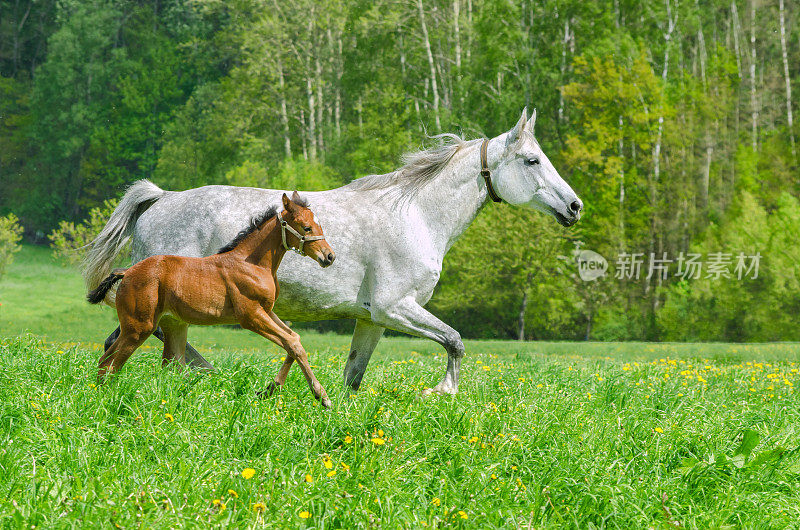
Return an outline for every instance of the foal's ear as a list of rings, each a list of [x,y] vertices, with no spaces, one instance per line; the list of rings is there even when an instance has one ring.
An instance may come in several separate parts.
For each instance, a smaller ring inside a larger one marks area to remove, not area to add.
[[[282,198],[283,205],[284,207],[287,211],[291,211],[292,204],[289,198],[286,194],[287,193],[283,193]]]
[[[295,190],[292,195],[291,199],[295,204],[299,204],[302,200],[300,196],[296,190]]]

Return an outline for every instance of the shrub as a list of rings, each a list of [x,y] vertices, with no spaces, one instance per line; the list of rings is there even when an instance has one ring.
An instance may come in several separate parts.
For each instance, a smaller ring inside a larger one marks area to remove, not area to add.
[[[83,250],[101,231],[119,201],[114,199],[104,201],[102,206],[96,207],[90,210],[88,218],[78,224],[62,220],[58,227],[47,237],[51,242],[54,257],[67,264],[74,265],[79,264],[83,257]]]
[[[21,247],[19,243],[22,237],[23,230],[18,221],[18,219],[14,214],[10,214],[4,217],[0,217],[0,278],[3,274],[6,266],[12,262],[14,254],[19,251]]]

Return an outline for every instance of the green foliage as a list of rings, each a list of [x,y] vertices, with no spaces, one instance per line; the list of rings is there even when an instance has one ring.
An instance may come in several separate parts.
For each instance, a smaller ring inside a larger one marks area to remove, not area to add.
[[[479,337],[496,337],[500,331],[507,338],[548,338],[562,336],[575,324],[567,310],[574,302],[570,284],[558,257],[568,252],[567,233],[548,217],[539,213],[503,206],[495,208],[485,208],[447,256],[442,274],[442,286],[437,292],[432,306],[437,314],[457,326],[461,325]]]
[[[22,238],[23,228],[20,226],[18,218],[12,213],[0,218],[0,276],[1,278],[7,267],[13,260],[14,256],[20,249],[20,242]]]
[[[53,253],[53,257],[65,264],[76,265],[83,259],[82,251],[100,232],[107,222],[114,209],[118,204],[118,200],[105,200],[102,207],[97,207],[90,210],[87,219],[80,223],[74,223],[63,220],[56,229],[48,236]]]
[[[672,258],[695,247],[711,253],[733,247],[731,224],[743,193],[751,195],[755,209],[788,215],[786,194],[799,197],[797,124],[789,128],[783,50],[776,6],[757,6],[753,21],[748,3],[528,1],[514,2],[431,0],[407,2],[350,0],[235,1],[21,0],[0,5],[0,215],[14,210],[31,234],[48,233],[63,220],[74,225],[129,183],[147,177],[169,190],[223,184],[326,190],[363,175],[390,171],[398,167],[403,152],[425,146],[428,135],[458,131],[468,138],[499,135],[515,122],[523,105],[538,109],[537,136],[549,158],[583,199],[586,213],[569,235],[613,261],[617,252],[666,253]],[[446,269],[432,305],[467,336],[518,336],[523,295],[529,298],[522,320],[526,336],[654,340],[686,336],[736,340],[795,337],[787,321],[757,309],[741,315],[740,295],[756,306],[796,311],[793,279],[776,272],[755,293],[752,286],[681,284],[679,278],[577,282],[568,262],[535,258],[529,263],[534,285],[522,287],[518,279],[490,282],[477,305],[465,284],[480,276],[447,264],[471,254],[476,262],[484,241],[468,235],[444,262]],[[787,1],[784,10],[789,86],[796,86],[798,9]],[[504,257],[513,254],[505,224],[484,229]],[[751,85],[749,26],[756,27],[755,87]],[[796,93],[790,105],[798,116]],[[690,324],[681,330],[678,314]],[[537,230],[548,224],[537,217]]]
[[[662,327],[666,338],[673,340],[715,340],[722,337],[728,340],[798,340],[799,336],[794,316],[800,307],[800,252],[795,241],[795,235],[800,229],[800,200],[787,193],[781,195],[776,209],[768,213],[751,193],[743,192],[732,209],[732,215],[722,226],[710,228],[706,236],[693,250],[704,254],[721,251],[731,253],[733,260],[741,252],[748,256],[760,254],[758,277],[753,280],[754,272],[738,277],[715,279],[706,277],[705,271],[700,279],[678,284],[670,288],[665,306],[659,314],[659,323]]]
[[[301,158],[293,158],[282,161],[274,174],[270,175],[269,171],[259,163],[247,160],[241,165],[231,170],[225,175],[225,179],[228,184],[238,186],[246,186],[290,190],[299,190],[316,191],[330,189],[343,185],[342,180],[330,167],[320,163],[305,160]]]

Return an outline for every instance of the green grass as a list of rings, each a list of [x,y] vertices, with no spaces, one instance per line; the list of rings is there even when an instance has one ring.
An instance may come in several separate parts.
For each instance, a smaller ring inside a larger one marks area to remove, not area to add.
[[[119,377],[99,388],[93,384],[100,340],[115,326],[110,310],[87,306],[76,272],[51,264],[46,250],[26,247],[0,284],[0,508],[2,527],[185,527],[265,525],[283,527],[604,527],[629,528],[788,527],[800,520],[799,389],[798,345],[513,343],[468,341],[459,396],[420,399],[420,391],[440,378],[446,361],[438,346],[414,339],[384,338],[357,395],[342,392],[340,380],[350,337],[302,333],[317,374],[335,402],[332,411],[319,408],[296,369],[280,393],[263,401],[254,396],[276,372],[282,352],[245,332],[222,328],[191,329],[191,337],[220,370],[204,377],[160,370],[157,343],[133,357]],[[244,469],[254,469],[252,479],[241,476]]]

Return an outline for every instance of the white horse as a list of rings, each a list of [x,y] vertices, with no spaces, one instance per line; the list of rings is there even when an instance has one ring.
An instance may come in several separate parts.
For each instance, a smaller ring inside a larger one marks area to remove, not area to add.
[[[583,203],[559,175],[533,136],[535,111],[529,122],[525,110],[512,130],[488,140],[464,141],[454,135],[443,135],[445,145],[405,156],[406,165],[389,174],[365,176],[335,190],[303,193],[321,223],[338,258],[332,266],[324,270],[297,256],[287,255],[278,275],[282,291],[274,310],[281,318],[295,321],[352,318],[356,325],[344,374],[344,383],[356,390],[385,327],[436,341],[447,350],[448,360],[445,376],[430,392],[453,394],[458,392],[460,365],[465,350],[459,333],[425,309],[439,279],[444,256],[493,194],[511,205],[537,209],[555,217],[565,227],[579,220]],[[132,235],[132,258],[134,263],[153,255],[210,256],[231,239],[256,215],[280,201],[283,191],[229,186],[208,186],[181,192],[164,191],[146,180],[131,185],[99,236],[93,242],[86,259],[85,276],[89,289],[94,289],[107,274],[123,245]],[[190,345],[185,356],[192,367],[212,367]]]

